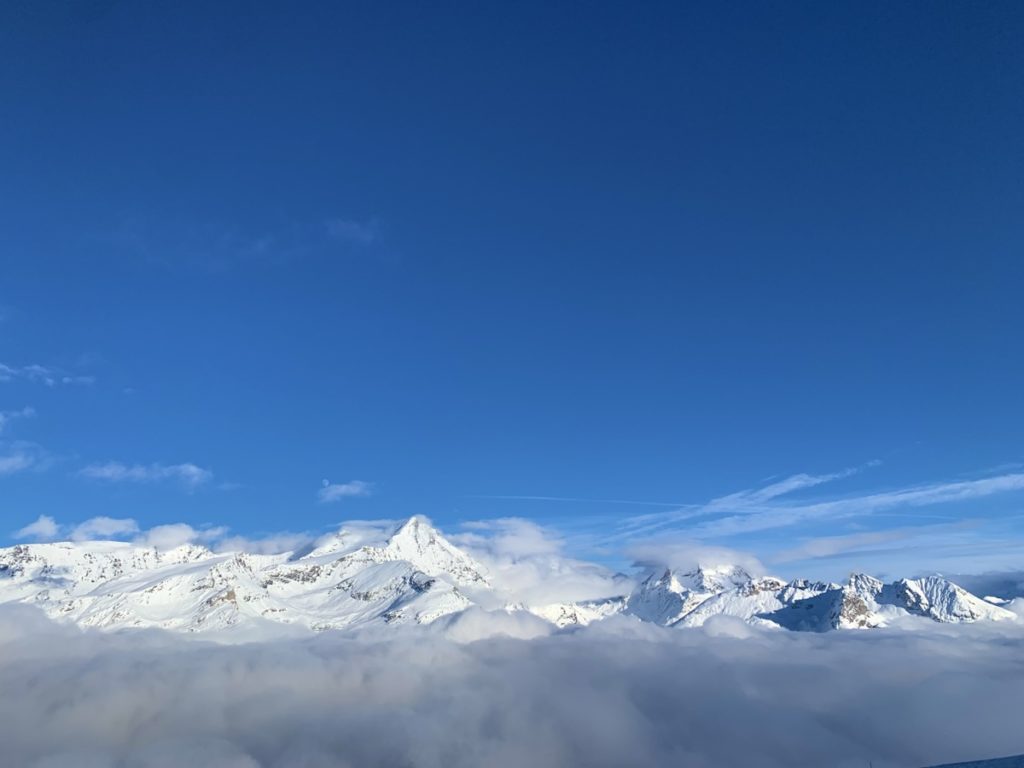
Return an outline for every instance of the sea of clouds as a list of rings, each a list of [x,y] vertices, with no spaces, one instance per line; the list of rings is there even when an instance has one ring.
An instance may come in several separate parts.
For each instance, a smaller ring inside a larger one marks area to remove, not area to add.
[[[317,768],[388,766],[415,768],[589,766],[755,767],[760,766],[915,766],[1024,752],[1024,630],[1021,625],[946,627],[913,623],[894,629],[820,635],[759,630],[723,616],[701,629],[671,630],[615,619],[576,632],[558,632],[529,615],[475,610],[424,627],[223,645],[151,631],[108,634],[55,624],[29,606],[0,605],[0,762],[6,766],[109,768],[167,768],[184,766]]]

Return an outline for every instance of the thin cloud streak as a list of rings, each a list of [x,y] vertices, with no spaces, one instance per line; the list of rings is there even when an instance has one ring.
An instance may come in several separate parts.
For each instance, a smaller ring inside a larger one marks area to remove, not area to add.
[[[730,516],[700,524],[692,529],[695,534],[712,537],[766,530],[801,523],[809,520],[832,519],[871,514],[900,507],[919,507],[980,498],[996,494],[1024,490],[1024,473],[1014,473],[1006,475],[975,480],[940,483],[810,504],[765,506],[733,510]]]
[[[1024,471],[973,479],[939,482],[880,492],[814,502],[790,502],[782,498],[792,493],[856,474],[864,468],[859,467],[823,475],[798,474],[760,488],[749,489],[716,498],[704,504],[680,506],[672,511],[635,516],[624,520],[617,531],[601,540],[606,544],[669,529],[684,531],[691,537],[721,538],[785,527],[805,522],[867,516],[954,520],[952,516],[900,511],[1024,490]],[[874,466],[876,461],[863,466]]]
[[[123,482],[148,483],[171,479],[179,481],[189,489],[194,489],[212,479],[213,473],[192,463],[185,463],[170,465],[155,463],[147,465],[126,465],[120,462],[112,461],[104,464],[94,464],[81,469],[78,474],[87,478],[114,483]]]
[[[876,531],[864,531],[843,535],[809,538],[797,546],[777,553],[770,559],[772,563],[777,564],[832,557],[856,551],[869,547],[922,538],[964,529],[976,525],[975,521],[963,521],[952,524],[929,525],[911,528],[899,528]]]
[[[698,505],[687,505],[677,502],[663,502],[636,500],[589,498],[531,495],[495,495],[469,494],[465,498],[496,500],[534,501],[608,504],[642,506],[654,506],[678,508]]]
[[[59,384],[66,385],[82,384],[86,385],[95,383],[95,377],[83,375],[72,375],[51,367],[35,364],[16,366],[0,363],[0,382],[10,382],[18,379],[36,383],[40,383],[48,387],[54,387]]]
[[[847,468],[837,472],[821,475],[812,475],[805,473],[800,473],[760,488],[744,490],[713,499],[705,504],[682,505],[670,512],[645,515],[631,518],[625,522],[623,527],[631,530],[630,535],[650,533],[671,524],[708,515],[727,513],[755,507],[785,495],[857,474],[864,468],[875,466],[880,462],[872,461],[860,467]]]

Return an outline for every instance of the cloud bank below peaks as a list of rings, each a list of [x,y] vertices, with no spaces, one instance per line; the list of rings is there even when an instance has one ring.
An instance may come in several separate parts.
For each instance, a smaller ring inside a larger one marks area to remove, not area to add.
[[[221,768],[400,766],[415,768],[686,765],[690,768],[778,768],[800,765],[906,768],[1024,751],[1018,719],[1024,704],[1024,638],[1016,628],[960,627],[922,635],[909,630],[822,636],[763,631],[726,619],[692,631],[674,633],[616,620],[572,633],[541,634],[519,640],[529,629],[505,626],[497,634],[463,626],[475,642],[451,642],[458,625],[406,628],[389,635],[346,636],[328,633],[312,638],[220,647],[149,632],[101,636],[50,623],[30,607],[0,605],[0,690],[18,694],[0,697],[0,738],[8,764],[36,768],[63,766],[158,768],[187,765]],[[480,612],[460,620],[487,626],[494,615]]]

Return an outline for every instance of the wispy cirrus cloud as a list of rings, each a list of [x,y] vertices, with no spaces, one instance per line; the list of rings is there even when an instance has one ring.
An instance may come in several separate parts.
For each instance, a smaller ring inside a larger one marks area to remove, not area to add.
[[[560,502],[586,504],[604,504],[634,506],[650,506],[679,508],[688,506],[680,502],[665,502],[641,500],[615,499],[583,497],[532,495],[468,494],[465,498],[505,501],[526,501],[549,502]]]
[[[28,406],[21,409],[12,411],[0,411],[0,433],[2,433],[11,422],[18,419],[29,418],[35,416],[35,410]]]
[[[759,488],[747,489],[715,498],[703,504],[686,504],[669,511],[634,516],[626,520],[623,527],[629,535],[648,534],[659,529],[706,517],[740,515],[764,508],[780,497],[854,475],[866,468],[877,465],[875,460],[862,466],[847,468],[836,472],[816,475],[800,473],[777,480]]]
[[[49,461],[50,457],[46,450],[37,444],[25,441],[15,441],[4,443],[0,442],[0,476],[10,475],[29,470],[39,470],[44,468]]]
[[[258,229],[225,220],[190,221],[171,221],[150,216],[132,217],[122,220],[102,239],[114,249],[132,258],[168,268],[199,269],[216,272],[254,266],[279,266],[325,253],[336,252],[340,247],[349,250],[377,248],[381,237],[381,223],[375,218],[364,219],[341,215],[323,219],[264,221]]]
[[[761,505],[782,496],[837,480],[849,477],[861,471],[861,467],[855,467],[828,474],[816,475],[801,473],[784,478],[761,488],[749,489],[714,499],[702,508],[686,515],[691,518],[707,514],[712,514],[720,510],[728,511]],[[875,466],[874,461],[865,466]]]
[[[982,498],[998,494],[1024,490],[1024,473],[1011,473],[978,479],[933,483],[825,501],[798,503],[755,504],[723,510],[725,516],[699,523],[692,530],[699,536],[724,536],[760,531],[793,525],[815,520],[844,518],[863,515],[872,515],[904,508],[916,508]]]
[[[68,373],[56,368],[35,364],[16,366],[0,363],[0,382],[8,382],[19,380],[42,384],[48,387],[54,387],[58,385],[73,385],[77,384],[86,385],[95,383],[95,377]]]
[[[0,441],[0,476],[11,475],[29,470],[38,470],[43,469],[50,459],[48,452],[38,444],[31,442],[18,440],[16,441]],[[0,411],[0,435],[4,432],[13,421],[32,417],[36,414],[34,409],[29,406],[18,410],[8,411]]]
[[[31,457],[23,453],[16,452],[0,456],[0,475],[7,475],[16,473],[32,467],[33,461]]]
[[[857,474],[867,467],[877,466],[878,462],[831,473],[815,475],[800,473],[766,485],[721,496],[703,504],[682,505],[673,510],[629,517],[610,539],[631,538],[663,530],[677,530],[698,538],[719,538],[770,530],[814,521],[829,520],[884,514],[890,516],[909,514],[912,509],[975,499],[1024,490],[1024,472],[1014,471],[965,480],[941,481],[823,500],[790,500],[787,496]],[[914,512],[914,518],[925,518],[929,515]],[[943,519],[952,519],[947,515],[931,515]]]
[[[116,483],[122,482],[149,483],[169,480],[178,481],[188,489],[193,490],[213,479],[213,472],[191,463],[185,463],[168,465],[159,463],[128,465],[115,461],[104,463],[92,464],[79,471],[80,476],[101,481]]]
[[[877,548],[923,538],[934,538],[969,528],[976,525],[976,521],[964,520],[948,523],[894,528],[881,530],[859,531],[847,534],[807,538],[796,546],[778,552],[771,557],[771,563],[784,563],[829,558],[871,548]]]
[[[371,483],[355,480],[344,483],[332,483],[326,479],[322,481],[322,486],[318,493],[318,502],[323,503],[331,503],[340,501],[345,498],[364,497],[372,495],[373,487]]]
[[[331,218],[325,222],[328,237],[333,241],[359,245],[368,245],[374,242],[379,236],[379,223],[376,219],[364,220],[341,218]]]

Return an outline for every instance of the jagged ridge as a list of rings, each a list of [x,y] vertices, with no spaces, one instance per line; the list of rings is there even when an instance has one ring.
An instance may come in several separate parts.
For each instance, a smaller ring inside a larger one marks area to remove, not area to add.
[[[389,527],[344,527],[311,551],[272,555],[216,553],[202,546],[187,545],[167,550],[109,541],[21,545],[0,550],[0,602],[34,603],[55,619],[101,628],[157,627],[187,632],[291,626],[315,631],[394,623],[426,623],[472,606],[477,597],[492,590],[486,569],[419,516]],[[584,625],[616,615],[669,627],[698,627],[717,614],[738,617],[750,623],[801,631],[883,627],[899,616],[916,615],[942,623],[1016,619],[1015,613],[977,597],[940,576],[900,580],[887,584],[864,574],[854,575],[844,584],[757,577],[732,564],[679,572],[668,568],[653,572],[629,593],[590,601],[531,606],[514,602],[506,610],[528,610],[560,627]]]

